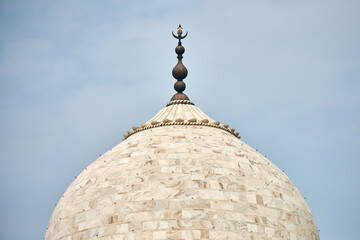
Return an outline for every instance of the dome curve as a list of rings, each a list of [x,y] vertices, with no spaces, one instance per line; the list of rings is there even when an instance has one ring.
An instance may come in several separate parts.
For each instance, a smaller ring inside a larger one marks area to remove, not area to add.
[[[181,114],[182,118],[176,115],[189,105],[173,104],[160,111],[155,117],[147,122],[140,131],[132,133],[122,142],[107,152],[86,168],[75,180],[66,191],[55,209],[49,223],[45,239],[255,239],[278,239],[315,240],[319,239],[316,225],[310,210],[301,194],[287,176],[269,160],[237,138],[229,131],[218,124],[209,125],[213,120],[201,111],[193,114]],[[157,125],[165,119],[168,125]],[[197,124],[190,124],[194,117]]]

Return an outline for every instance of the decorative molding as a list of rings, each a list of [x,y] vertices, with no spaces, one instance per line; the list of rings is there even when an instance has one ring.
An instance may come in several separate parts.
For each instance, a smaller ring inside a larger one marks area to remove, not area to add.
[[[195,105],[194,103],[188,100],[173,100],[169,102],[166,106],[167,107],[171,105],[180,104],[184,104]]]
[[[123,140],[125,140],[132,135],[139,132],[150,129],[164,126],[181,125],[187,125],[204,126],[222,129],[228,132],[234,136],[240,139],[239,132],[235,132],[235,129],[226,127],[229,125],[220,125],[219,122],[207,123],[209,122],[192,122],[177,121],[173,122],[165,122],[160,123],[154,122],[152,124],[144,126],[142,123],[142,127],[133,127],[134,130],[129,130],[122,136],[124,136]]]

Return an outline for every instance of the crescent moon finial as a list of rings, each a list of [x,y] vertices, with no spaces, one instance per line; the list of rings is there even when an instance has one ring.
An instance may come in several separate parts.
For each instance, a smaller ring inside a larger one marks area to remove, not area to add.
[[[181,24],[178,25],[180,26],[176,29],[178,29],[177,34],[177,36],[172,32],[173,37],[180,40],[185,38],[188,34],[188,32],[185,32],[187,33],[183,36],[182,37],[183,30],[182,32],[183,27],[182,29]]]
[[[187,100],[188,102],[189,98],[183,93],[184,89],[185,91],[186,85],[183,80],[185,79],[188,73],[188,72],[182,61],[183,57],[183,53],[185,52],[185,48],[182,46],[181,39],[183,39],[188,35],[188,31],[183,37],[182,35],[183,33],[182,28],[180,23],[178,28],[177,35],[175,35],[173,31],[172,33],[173,37],[177,39],[178,39],[178,45],[175,49],[176,55],[177,53],[178,62],[174,68],[173,67],[172,74],[173,76],[177,81],[174,86],[174,89],[178,92],[172,97],[171,101],[176,100]]]

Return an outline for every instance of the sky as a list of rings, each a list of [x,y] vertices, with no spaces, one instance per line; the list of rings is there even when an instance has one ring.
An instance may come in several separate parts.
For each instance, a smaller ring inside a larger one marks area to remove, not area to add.
[[[103,153],[120,142],[126,130],[145,122],[166,105],[174,93],[171,72],[177,61],[174,49],[178,42],[171,35],[180,22],[189,33],[183,44],[186,50],[183,61],[189,72],[185,81],[187,85],[185,92],[193,102],[212,118],[235,128],[242,135],[242,140],[266,156],[288,175],[306,198],[319,229],[321,239],[344,240],[358,238],[360,207],[360,14],[360,1],[342,0],[266,0],[184,1],[146,0],[121,1],[67,0],[61,1],[29,0],[1,0],[0,5],[0,229],[0,239],[43,239],[47,225],[55,205],[76,176]]]

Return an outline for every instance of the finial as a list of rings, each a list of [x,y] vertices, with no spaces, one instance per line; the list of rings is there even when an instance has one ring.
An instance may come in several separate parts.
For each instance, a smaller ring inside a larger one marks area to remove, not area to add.
[[[188,31],[183,37],[182,35],[183,31],[182,33],[182,28],[180,23],[178,29],[177,27],[178,31],[177,32],[178,36],[176,36],[172,31],[172,35],[176,38],[179,39],[179,43],[180,41],[180,40],[185,38],[188,34]]]
[[[174,49],[177,54],[178,62],[174,68],[173,67],[172,73],[173,77],[178,80],[177,81],[174,86],[174,89],[178,92],[172,97],[171,101],[174,100],[189,100],[189,98],[182,92],[185,90],[186,86],[184,82],[183,81],[186,77],[188,73],[188,72],[185,66],[183,65],[182,60],[183,56],[181,55],[185,52],[185,48],[182,46],[181,39],[183,39],[187,36],[188,32],[183,36],[182,35],[183,31],[182,30],[181,24],[180,23],[178,29],[177,33],[177,37],[172,31],[172,34],[175,38],[179,40],[178,42],[178,46]]]

